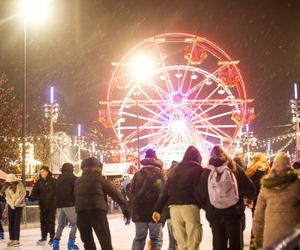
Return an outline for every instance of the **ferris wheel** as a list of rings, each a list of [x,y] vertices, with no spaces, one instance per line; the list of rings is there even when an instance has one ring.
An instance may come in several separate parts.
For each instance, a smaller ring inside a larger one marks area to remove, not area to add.
[[[194,35],[182,33],[168,33],[146,39],[128,51],[120,61],[114,64],[115,68],[108,87],[107,100],[99,103],[106,106],[108,117],[106,121],[102,116],[102,122],[112,128],[121,146],[121,153],[138,155],[151,146],[155,148],[160,157],[166,161],[175,160],[180,160],[184,152],[189,145],[195,145],[200,151],[204,158],[215,144],[223,145],[228,150],[232,149],[235,141],[241,130],[242,126],[254,120],[254,113],[248,104],[251,100],[247,99],[245,86],[240,72],[237,66],[239,61],[233,60],[219,47],[207,39]]]

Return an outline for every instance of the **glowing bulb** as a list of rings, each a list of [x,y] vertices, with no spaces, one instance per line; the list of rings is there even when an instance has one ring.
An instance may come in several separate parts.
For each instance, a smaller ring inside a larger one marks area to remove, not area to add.
[[[22,15],[26,23],[27,22],[39,22],[44,19],[46,19],[49,13],[49,6],[50,0],[22,0],[22,4],[21,8]]]
[[[181,78],[183,76],[182,73],[176,73],[175,76],[177,78]]]
[[[212,85],[212,81],[210,80],[208,80],[204,83],[209,86]]]
[[[192,74],[191,77],[192,80],[196,80],[198,77],[196,74]]]
[[[131,72],[134,77],[138,80],[144,79],[150,77],[154,69],[154,67],[153,63],[150,58],[145,55],[141,55],[134,58],[134,59],[130,64],[131,68]]]

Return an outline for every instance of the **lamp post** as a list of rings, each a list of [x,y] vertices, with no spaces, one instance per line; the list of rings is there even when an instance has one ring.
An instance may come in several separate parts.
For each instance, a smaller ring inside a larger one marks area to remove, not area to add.
[[[82,129],[81,124],[78,124],[77,129],[77,136],[75,138],[75,146],[79,147],[78,148],[77,158],[78,162],[78,171],[80,171],[81,157],[81,149],[84,145],[85,143],[85,139],[82,135]]]
[[[50,170],[53,171],[53,139],[54,141],[53,135],[54,129],[54,125],[57,121],[58,116],[59,112],[59,104],[55,103],[54,100],[54,88],[52,85],[50,88],[50,103],[44,105],[45,111],[45,117],[50,119],[49,141],[50,152],[50,156],[49,160],[50,164]]]
[[[153,63],[151,59],[151,58],[146,55],[139,55],[134,58],[134,60],[130,63],[131,71],[131,72],[134,78],[134,83],[136,103],[135,109],[136,107],[137,133],[137,152],[138,164],[138,168],[140,168],[140,133],[139,118],[140,114],[139,105],[140,84],[141,84],[143,80],[145,80],[150,77],[153,71]]]
[[[22,0],[21,10],[21,14],[23,21],[24,43],[23,54],[24,58],[23,73],[23,97],[22,132],[22,138],[23,136],[22,143],[22,180],[25,185],[26,183],[26,172],[25,174],[26,166],[26,138],[27,134],[26,127],[27,105],[27,99],[26,101],[27,95],[27,30],[29,22],[35,22],[40,20],[46,17],[47,12],[48,8],[48,0]]]

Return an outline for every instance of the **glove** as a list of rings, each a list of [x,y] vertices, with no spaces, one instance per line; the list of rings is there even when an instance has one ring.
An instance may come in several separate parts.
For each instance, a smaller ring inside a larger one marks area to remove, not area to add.
[[[254,236],[254,238],[252,240],[251,248],[253,245],[253,249],[258,249],[256,250],[261,249],[262,249],[263,245],[263,237],[261,236]]]
[[[129,225],[130,223],[130,214],[128,210],[124,210],[123,213],[124,218],[125,222],[125,225]]]

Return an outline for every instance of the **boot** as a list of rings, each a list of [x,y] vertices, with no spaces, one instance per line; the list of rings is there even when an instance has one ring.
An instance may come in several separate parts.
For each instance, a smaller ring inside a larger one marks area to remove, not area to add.
[[[55,239],[53,241],[52,247],[53,245],[53,250],[59,250],[59,240]]]
[[[75,240],[71,239],[69,239],[68,244],[68,250],[79,250],[79,248],[76,244],[75,246]]]

